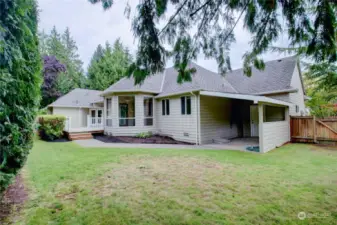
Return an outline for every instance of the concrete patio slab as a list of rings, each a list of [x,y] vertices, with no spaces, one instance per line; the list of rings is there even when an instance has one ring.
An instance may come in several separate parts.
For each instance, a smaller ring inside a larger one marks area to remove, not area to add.
[[[150,144],[128,143],[107,143],[94,139],[90,139],[88,140],[75,140],[74,142],[78,144],[83,147],[89,148],[129,148],[152,149],[177,149],[206,150],[232,150],[247,151],[245,146],[252,145],[256,145],[256,141],[239,140],[235,140],[235,138],[232,142],[225,144],[216,144],[194,145],[190,145],[168,144]]]

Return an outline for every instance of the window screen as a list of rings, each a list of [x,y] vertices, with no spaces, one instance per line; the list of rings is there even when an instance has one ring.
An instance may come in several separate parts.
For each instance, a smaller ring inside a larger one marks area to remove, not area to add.
[[[165,100],[162,100],[162,115],[165,115]]]
[[[181,97],[181,114],[184,115],[186,114],[189,115],[191,114],[191,97],[189,96],[183,96],[185,97]]]
[[[170,115],[170,103],[169,99],[166,99],[166,115]]]
[[[191,113],[191,97],[186,97],[186,107],[187,109],[186,110],[188,115],[192,114]]]
[[[185,113],[185,97],[181,97],[181,114],[184,115]]]
[[[285,119],[285,107],[267,106],[265,106],[264,109],[264,122],[269,122],[284,121]]]

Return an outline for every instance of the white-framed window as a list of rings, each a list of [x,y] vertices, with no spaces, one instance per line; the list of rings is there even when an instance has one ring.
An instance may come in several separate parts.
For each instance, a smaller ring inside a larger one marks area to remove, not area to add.
[[[153,126],[153,98],[151,97],[144,97],[144,101],[143,99],[144,105],[144,126]]]
[[[118,96],[118,100],[119,116],[119,126],[123,126],[121,127],[128,126],[135,126],[135,96]]]
[[[163,99],[162,102],[162,115],[170,115],[170,100],[168,99]]]
[[[111,98],[107,98],[106,101],[106,125],[107,127],[111,127],[112,125],[112,111],[111,113],[112,107],[112,102]]]
[[[300,112],[299,111],[299,106],[297,104],[295,108],[296,109],[296,113]]]
[[[185,96],[181,97],[181,114],[184,115],[191,115],[191,96]]]

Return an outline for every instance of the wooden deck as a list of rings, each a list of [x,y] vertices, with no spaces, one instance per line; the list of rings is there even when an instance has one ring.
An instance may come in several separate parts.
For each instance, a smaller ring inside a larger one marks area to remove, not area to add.
[[[68,133],[79,133],[83,132],[96,133],[100,133],[104,131],[104,128],[102,127],[82,127],[78,128],[74,128],[66,129],[64,131]]]
[[[92,134],[97,133],[103,133],[104,131],[105,130],[101,127],[97,128],[92,128],[85,127],[81,128],[73,128],[69,130],[66,130],[64,131],[66,135],[69,140],[80,140],[91,139],[93,138]]]

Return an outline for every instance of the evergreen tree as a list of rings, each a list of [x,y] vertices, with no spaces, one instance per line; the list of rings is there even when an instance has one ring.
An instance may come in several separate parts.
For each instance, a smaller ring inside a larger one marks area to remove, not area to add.
[[[75,41],[74,40],[71,36],[69,28],[68,29],[67,27],[62,36],[62,42],[65,48],[65,57],[66,55],[64,62],[67,68],[67,72],[65,74],[67,77],[73,84],[73,88],[76,87],[84,87],[85,83],[85,78],[83,72],[83,68],[82,70],[83,63],[79,58],[79,56],[77,52],[78,48]],[[70,90],[66,90],[62,92],[65,93],[69,91]]]
[[[91,61],[91,63],[88,69],[88,84],[91,89],[103,90],[107,88],[112,84],[116,82],[120,79],[125,76],[128,68],[132,60],[131,56],[129,53],[127,48],[123,46],[123,45],[119,39],[114,42],[113,48],[107,41],[103,50],[103,55],[100,57],[96,57],[100,54],[97,54],[99,48],[98,46],[96,50]]]
[[[47,55],[55,56],[55,57],[63,63],[67,60],[66,57],[66,48],[62,42],[61,36],[58,32],[55,26],[54,26],[50,33],[46,42],[47,44]]]
[[[44,32],[44,31],[40,33],[39,37],[42,44],[40,47],[40,51],[41,55],[47,56],[55,56],[56,59],[59,60],[61,64],[64,64],[66,68],[66,72],[60,72],[57,77],[57,90],[63,95],[67,93],[72,89],[80,87],[84,87],[86,83],[86,78],[82,69],[83,63],[80,58],[77,52],[78,50],[76,43],[72,37],[69,28],[67,28],[62,35],[58,32],[55,26],[54,26],[49,35]]]
[[[41,68],[41,58],[39,53],[37,27],[38,25],[38,15],[37,4],[35,0],[1,0],[0,3],[0,93],[0,193],[4,190],[22,167],[25,162],[33,143],[34,133],[34,124],[40,100]]]
[[[99,60],[103,57],[104,53],[104,49],[101,44],[99,44],[96,49],[92,57],[90,64],[92,64],[94,62]]]
[[[144,0],[139,2],[132,26],[135,37],[139,39],[139,44],[135,62],[130,66],[129,74],[133,74],[135,81],[139,83],[152,73],[162,71],[165,67],[167,57],[173,57],[175,68],[178,69],[180,82],[191,80],[192,68],[188,68],[188,61],[196,58],[201,51],[206,57],[215,59],[222,74],[231,68],[229,55],[231,44],[235,41],[234,30],[242,17],[243,23],[243,28],[247,29],[252,35],[251,45],[252,50],[244,54],[244,72],[250,76],[252,66],[260,69],[264,69],[264,63],[259,56],[269,50],[271,46],[283,33],[287,32],[291,47],[298,46],[308,46],[305,53],[316,61],[326,60],[333,62],[337,61],[337,46],[334,40],[337,34],[336,29],[336,1],[328,0],[276,0],[272,1],[250,0],[203,0]],[[92,3],[102,3],[104,10],[113,6],[113,0],[88,0]],[[167,16],[170,3],[176,10],[161,29],[160,24]],[[166,43],[171,44],[171,51],[164,47]],[[285,29],[280,25],[285,24]]]
[[[41,32],[39,32],[39,49],[41,56],[49,55],[48,54],[48,34],[46,34],[44,30]]]

